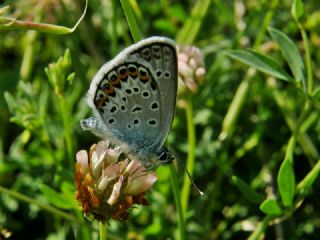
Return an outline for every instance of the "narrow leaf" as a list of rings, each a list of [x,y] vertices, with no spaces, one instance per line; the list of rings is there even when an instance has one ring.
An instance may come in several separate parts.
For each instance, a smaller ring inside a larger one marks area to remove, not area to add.
[[[300,0],[294,0],[292,4],[291,13],[292,15],[294,20],[298,22],[300,22],[302,17],[304,16],[304,9],[303,2]]]
[[[275,199],[266,199],[260,206],[260,210],[266,214],[269,215],[281,215],[282,213],[282,211]]]
[[[233,50],[225,52],[227,55],[248,65],[251,67],[255,68],[260,71],[271,75],[272,76],[279,79],[289,81],[293,81],[290,77],[273,58],[267,56],[252,50],[246,50],[248,51],[240,50]]]
[[[254,203],[258,203],[258,204],[262,202],[264,198],[261,194],[259,194],[254,190],[246,183],[238,177],[236,176],[232,176],[232,181],[239,189],[242,193],[246,199]]]
[[[283,56],[287,62],[295,79],[296,82],[301,82],[302,80],[305,85],[306,82],[304,74],[305,70],[304,64],[298,49],[295,43],[284,33],[278,30],[273,28],[269,28],[269,32],[271,35],[274,41],[276,41],[279,46]]]
[[[295,178],[293,166],[293,153],[295,145],[295,141],[294,137],[291,137],[288,144],[285,158],[281,166],[279,171],[277,180],[278,182],[278,186],[282,200],[284,206],[289,207],[293,206],[292,205],[295,191]]]

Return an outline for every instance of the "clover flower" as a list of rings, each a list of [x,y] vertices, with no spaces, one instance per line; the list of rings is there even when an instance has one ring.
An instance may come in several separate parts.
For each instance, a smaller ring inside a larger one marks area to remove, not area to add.
[[[132,159],[125,157],[119,147],[113,148],[108,141],[102,141],[97,144],[92,145],[89,152],[82,150],[77,153],[76,158],[77,159],[75,176],[76,192],[76,198],[81,205],[86,217],[104,222],[108,221],[111,218],[120,221],[128,220],[129,215],[129,209],[135,204],[147,205],[145,194],[157,179],[156,174],[152,172],[148,172],[138,159]],[[119,160],[124,158],[124,160]]]
[[[177,47],[178,53],[178,65],[179,87],[179,93],[185,92],[185,90],[189,90],[193,93],[197,92],[198,84],[202,83],[204,79],[205,73],[206,73],[205,68],[203,56],[199,49],[193,46],[181,46],[181,45]]]

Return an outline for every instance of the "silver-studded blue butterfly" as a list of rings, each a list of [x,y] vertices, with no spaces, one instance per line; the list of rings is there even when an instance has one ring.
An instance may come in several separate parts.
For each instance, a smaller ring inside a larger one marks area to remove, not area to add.
[[[161,163],[169,162],[173,160],[175,156],[163,145],[170,130],[175,111],[177,90],[177,59],[176,46],[174,41],[165,37],[150,37],[130,46],[122,51],[112,60],[103,65],[92,80],[88,93],[87,98],[88,105],[93,109],[94,116],[87,119],[81,120],[82,129],[89,130],[106,140],[110,140],[115,145],[121,146],[125,153],[137,156],[148,167],[153,167]]]

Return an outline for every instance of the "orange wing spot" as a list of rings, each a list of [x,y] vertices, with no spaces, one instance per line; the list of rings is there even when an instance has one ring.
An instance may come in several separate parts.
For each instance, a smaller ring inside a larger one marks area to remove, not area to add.
[[[125,73],[121,74],[119,74],[120,79],[122,80],[127,78],[128,76],[128,72],[126,71]]]
[[[138,76],[138,73],[136,68],[132,68],[131,70],[129,67],[129,74],[131,77],[135,77]]]
[[[142,82],[146,82],[149,81],[149,75],[147,74],[139,74],[139,77]]]
[[[108,95],[114,93],[114,89],[112,85],[108,86],[105,90],[104,88],[103,92]]]
[[[118,74],[117,78],[111,79],[108,81],[113,85],[118,85],[119,84],[121,80],[121,76],[119,75]]]
[[[101,108],[105,106],[105,104],[108,99],[108,98],[109,97],[105,96],[101,98],[100,97],[98,104],[99,105],[97,107]]]

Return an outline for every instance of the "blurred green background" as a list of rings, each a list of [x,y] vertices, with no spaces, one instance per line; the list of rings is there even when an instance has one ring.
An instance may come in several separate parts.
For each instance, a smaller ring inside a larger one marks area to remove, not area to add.
[[[190,181],[184,177],[185,171],[178,164],[178,179],[182,194],[180,199],[184,207],[185,239],[320,239],[319,170],[320,131],[319,116],[320,103],[318,91],[320,74],[319,68],[320,48],[320,6],[317,0],[304,1],[304,16],[295,20],[292,13],[292,1],[223,0],[175,1],[142,1],[90,0],[85,18],[73,33],[62,35],[32,31],[5,26],[4,17],[12,17],[25,21],[32,21],[72,27],[80,17],[85,6],[85,1],[49,0],[2,1],[1,7],[11,5],[7,13],[0,13],[0,231],[0,239],[33,239],[98,239],[98,224],[84,219],[80,208],[75,201],[73,180],[75,153],[81,149],[88,149],[98,138],[82,130],[79,123],[80,119],[90,116],[91,111],[83,100],[92,78],[101,65],[134,42],[122,6],[123,2],[129,3],[141,34],[145,37],[157,35],[166,36],[176,40],[178,44],[194,45],[200,48],[205,58],[206,77],[195,93],[186,92],[179,94],[179,104],[167,143],[177,154],[179,159],[187,164],[196,182],[205,193],[202,197],[192,189],[188,192]],[[171,187],[169,166],[162,166],[157,169],[158,180],[147,196],[150,206],[133,208],[129,222],[121,223],[111,221],[107,226],[107,239],[181,239],[174,198]],[[273,27],[285,33],[297,47],[305,66],[305,77],[308,81],[308,91],[298,82],[284,81],[270,76],[229,57],[227,51],[253,49],[276,60],[283,71],[292,76],[290,64],[282,55],[281,50],[268,31],[268,27]],[[50,81],[44,69],[64,55],[66,48],[70,50],[71,62],[60,77],[65,78],[58,91],[55,85]],[[293,174],[295,181],[279,183],[279,169],[285,158],[294,165],[288,176]],[[283,204],[283,194],[278,193],[281,186],[294,191],[289,205]],[[276,199],[270,211],[260,209],[264,199]],[[305,189],[297,187],[308,173],[312,181]],[[295,144],[288,146],[289,138],[295,136]],[[73,82],[66,80],[74,72]]]

